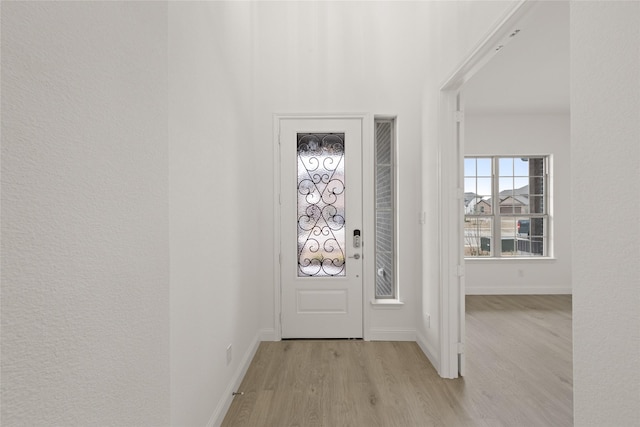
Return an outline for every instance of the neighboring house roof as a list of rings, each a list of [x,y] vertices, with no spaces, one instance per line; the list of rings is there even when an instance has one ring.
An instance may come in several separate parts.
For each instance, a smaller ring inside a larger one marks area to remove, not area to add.
[[[500,200],[500,205],[502,206],[507,205],[511,205],[528,206],[529,204],[529,196],[518,195],[516,196],[512,196],[504,197],[506,198]]]
[[[468,192],[464,193],[464,203],[465,207],[469,205],[470,202],[474,199],[478,197],[475,193],[471,192]]]

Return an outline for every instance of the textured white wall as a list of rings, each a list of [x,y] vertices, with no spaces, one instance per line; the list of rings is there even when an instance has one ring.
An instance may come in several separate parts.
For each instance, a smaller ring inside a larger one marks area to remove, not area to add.
[[[169,421],[169,300],[167,98],[167,8],[163,3],[85,2],[2,2],[2,316],[2,425],[82,425],[166,425]]]
[[[487,259],[478,260],[468,259],[465,264],[465,279],[467,294],[556,293],[571,293],[571,231],[572,227],[571,204],[570,121],[569,114],[542,114],[528,115],[465,114],[465,155],[552,155],[551,185],[553,222],[551,230],[553,250],[553,259],[520,260],[514,259],[491,260]]]
[[[252,37],[251,4],[247,2],[173,2],[169,4],[169,117],[171,272],[171,424],[177,426],[202,426],[216,421],[224,412],[224,405],[231,396],[230,386],[244,356],[250,353],[258,338],[260,305],[272,305],[272,300],[265,301],[260,298],[263,286],[272,290],[272,240],[260,227],[261,217],[272,212],[271,204],[258,203],[264,192],[271,194],[271,177],[264,172],[263,160],[257,154],[261,145],[271,146],[269,131],[260,141],[252,138],[251,96],[252,92],[251,45]],[[227,366],[226,349],[230,343],[234,360]]]
[[[574,352],[574,398],[575,426],[640,426],[640,266],[640,227],[638,219],[640,208],[640,84],[640,2],[571,2],[571,93],[573,250]]]

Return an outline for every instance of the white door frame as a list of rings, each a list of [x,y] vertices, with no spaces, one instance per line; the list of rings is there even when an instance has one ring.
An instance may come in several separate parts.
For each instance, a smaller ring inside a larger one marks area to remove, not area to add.
[[[463,177],[464,143],[463,119],[464,113],[457,113],[459,96],[465,83],[488,62],[510,41],[511,35],[517,28],[517,24],[536,2],[532,0],[522,0],[512,6],[461,64],[441,86],[438,117],[440,181],[439,196],[440,292],[440,376],[447,378],[457,378],[464,369],[464,318],[465,314],[464,249],[462,236],[464,212],[462,200],[464,196]]]
[[[372,135],[373,123],[371,115],[364,113],[330,114],[317,114],[295,113],[283,114],[275,113],[273,117],[273,163],[274,171],[273,178],[274,198],[273,209],[274,215],[273,219],[274,233],[273,239],[274,245],[273,257],[274,273],[273,277],[274,305],[274,341],[282,340],[281,305],[281,266],[280,261],[281,237],[280,213],[281,215],[280,192],[281,177],[280,170],[280,121],[288,119],[356,119],[360,120],[362,124],[362,159],[363,165],[373,165],[374,150],[372,144]],[[368,285],[375,277],[373,273],[375,265],[373,257],[373,242],[374,218],[373,210],[374,202],[374,194],[373,187],[374,181],[373,168],[362,167],[362,185],[363,211],[362,226],[363,288],[362,292],[363,334],[363,340],[370,340],[370,318],[366,302],[373,298],[373,287]]]

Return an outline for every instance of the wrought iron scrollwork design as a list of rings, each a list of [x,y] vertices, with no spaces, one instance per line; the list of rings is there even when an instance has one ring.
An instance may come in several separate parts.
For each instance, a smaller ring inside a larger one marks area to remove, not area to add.
[[[310,134],[299,134],[297,147],[298,157],[298,276],[345,276],[345,209],[344,154],[344,133]]]

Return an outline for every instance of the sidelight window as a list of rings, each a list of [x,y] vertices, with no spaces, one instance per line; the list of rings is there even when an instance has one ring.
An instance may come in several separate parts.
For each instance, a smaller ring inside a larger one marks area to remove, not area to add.
[[[396,255],[395,174],[395,119],[375,119],[375,241],[376,263],[376,276],[375,299],[393,299],[397,297],[396,280]]]

